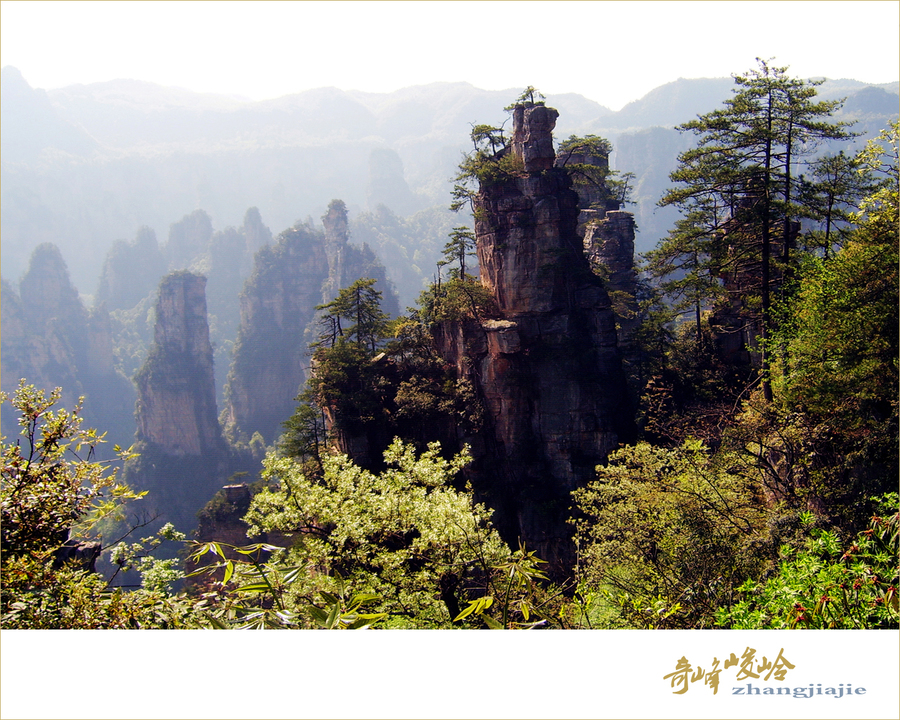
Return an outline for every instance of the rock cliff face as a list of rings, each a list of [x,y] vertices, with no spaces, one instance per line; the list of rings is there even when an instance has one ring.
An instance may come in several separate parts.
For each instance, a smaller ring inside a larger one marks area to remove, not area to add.
[[[620,345],[626,342],[637,323],[637,304],[635,298],[637,287],[637,275],[634,265],[635,237],[634,214],[620,210],[620,202],[611,195],[606,182],[586,177],[583,169],[587,166],[597,169],[596,177],[606,177],[609,170],[608,153],[597,143],[592,146],[577,146],[560,153],[555,160],[555,167],[575,166],[576,175],[581,181],[574,185],[579,197],[580,209],[576,231],[582,242],[593,272],[602,278],[611,297],[613,310],[616,315]]]
[[[167,456],[199,456],[222,453],[225,447],[217,417],[213,368],[213,353],[209,338],[205,296],[206,278],[183,271],[169,274],[160,285],[157,303],[154,344],[147,360],[134,379],[138,387],[137,418],[137,440],[155,445]]]
[[[521,538],[558,567],[572,562],[574,555],[565,521],[568,514],[570,491],[591,479],[608,453],[628,437],[631,430],[613,312],[602,280],[592,272],[577,230],[579,199],[565,170],[554,166],[552,134],[557,112],[542,105],[525,104],[515,107],[512,149],[525,171],[480,188],[475,198],[475,227],[482,284],[492,291],[502,317],[494,320],[442,323],[435,332],[440,353],[474,384],[486,409],[488,428],[483,437],[471,439],[474,452],[473,484],[496,510],[495,521],[509,542]]]
[[[349,238],[349,226],[346,206],[341,200],[333,200],[329,205],[322,220],[325,231],[325,241],[329,270],[329,275],[322,288],[322,302],[326,303],[333,299],[342,288],[354,282],[356,278],[351,279],[343,276],[346,264]]]
[[[322,304],[322,288],[329,276],[329,263],[322,236],[306,226],[297,226],[280,234],[276,245],[263,247],[256,255],[255,267],[241,294],[241,321],[225,392],[226,402],[226,425],[230,433],[240,438],[258,431],[269,444],[280,435],[282,422],[289,418],[296,406],[295,400],[306,378],[308,340],[303,332],[314,316],[316,305]]]

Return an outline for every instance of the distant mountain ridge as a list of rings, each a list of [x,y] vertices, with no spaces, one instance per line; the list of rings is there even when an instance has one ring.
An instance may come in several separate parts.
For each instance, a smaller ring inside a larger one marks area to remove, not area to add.
[[[217,229],[239,224],[247,207],[258,207],[267,224],[276,229],[321,212],[331,199],[342,198],[353,215],[368,208],[369,199],[385,202],[403,214],[448,203],[451,183],[462,153],[471,147],[468,135],[474,123],[502,124],[509,119],[501,109],[515,98],[521,89],[487,91],[465,82],[443,82],[409,87],[388,94],[320,88],[257,103],[132,80],[118,80],[46,91],[31,88],[16,68],[2,68],[2,192],[3,277],[16,278],[23,272],[32,249],[45,240],[58,243],[81,292],[92,293],[104,255],[115,239],[130,237],[144,224],[163,234],[169,225],[200,207],[209,212]],[[574,92],[546,98],[561,113],[555,132],[557,140],[590,133],[607,137],[617,148],[612,161],[620,170],[635,170],[639,251],[654,245],[668,220],[655,212],[656,197],[686,140],[671,128],[713,109],[731,94],[732,78],[678,79],[659,87],[616,112]],[[823,97],[848,95],[841,119],[862,118],[869,133],[898,111],[898,82],[872,86],[853,79],[828,80],[819,90]],[[402,175],[393,184],[398,198],[371,190],[381,171],[371,163],[377,151],[382,168],[392,152]]]

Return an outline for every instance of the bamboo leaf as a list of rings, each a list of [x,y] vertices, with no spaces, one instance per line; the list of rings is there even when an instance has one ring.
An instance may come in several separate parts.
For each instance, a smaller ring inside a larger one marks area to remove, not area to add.
[[[305,569],[305,566],[300,565],[287,569],[283,577],[283,581],[287,584],[290,584],[297,580],[297,579]]]
[[[482,619],[488,627],[490,629],[505,629],[502,624],[491,617],[487,615],[481,615]]]
[[[333,629],[337,624],[340,617],[340,611],[341,609],[339,604],[335,603],[331,608],[326,623],[326,627],[329,629]]]

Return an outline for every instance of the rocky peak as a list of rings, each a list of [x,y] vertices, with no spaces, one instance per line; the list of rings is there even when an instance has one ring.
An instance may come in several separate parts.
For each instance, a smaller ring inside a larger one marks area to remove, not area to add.
[[[130,381],[114,369],[110,316],[103,305],[87,312],[70,280],[66,265],[58,248],[48,243],[36,247],[28,272],[21,280],[21,297],[4,280],[2,305],[3,317],[2,390],[12,392],[20,378],[26,378],[29,383],[44,389],[63,388],[63,405],[71,408],[81,395],[85,398],[83,414],[88,426],[108,430],[110,444],[99,449],[103,457],[109,456],[114,443],[128,445],[133,434],[134,389]]]
[[[604,217],[589,227],[584,240],[585,251],[595,266],[605,268],[608,281],[615,289],[626,289],[630,284],[632,292],[635,280],[634,257],[635,221],[632,213],[619,210],[611,210],[606,212]]]
[[[514,111],[513,153],[523,161],[525,172],[481,188],[475,200],[477,249],[482,283],[492,290],[501,312],[511,314],[534,312],[544,313],[567,308],[574,298],[574,284],[597,287],[582,250],[582,242],[576,233],[579,199],[565,170],[553,167],[553,130],[557,112],[542,105],[517,105]]]
[[[244,217],[242,226],[243,234],[246,240],[248,252],[251,256],[262,247],[272,242],[272,234],[268,227],[264,224],[259,210],[255,207],[251,207],[246,212]]]
[[[111,310],[132,308],[151,294],[165,273],[165,260],[158,244],[155,233],[150,227],[143,227],[138,230],[135,241],[116,240],[108,253],[103,265],[97,292],[97,300],[106,303]]]
[[[168,354],[187,354],[203,362],[211,349],[206,309],[206,278],[183,271],[169,275],[161,285],[156,307],[156,321],[154,331],[154,339],[157,346]]]
[[[322,218],[323,225],[325,230],[325,242],[328,264],[328,277],[322,287],[322,303],[326,303],[335,297],[340,290],[355,279],[344,277],[349,238],[349,228],[348,215],[345,203],[337,198],[329,203],[326,213]]]
[[[329,247],[345,245],[349,239],[349,227],[347,210],[346,205],[343,201],[335,199],[330,202],[325,215],[322,218],[323,224],[325,231],[326,242]]]
[[[25,378],[29,383],[48,390],[58,386],[63,388],[63,403],[70,408],[85,391],[79,372],[88,365],[88,313],[70,279],[67,267],[59,249],[51,243],[42,243],[33,252],[28,269],[20,281],[18,294],[5,282],[3,290],[3,316],[2,389],[9,392],[15,388],[20,378]]]
[[[511,146],[514,154],[522,160],[526,172],[540,172],[553,166],[555,158],[552,134],[559,112],[542,104],[525,103],[516,105],[513,110],[513,133]]]
[[[170,271],[188,268],[195,258],[207,250],[213,234],[212,222],[209,216],[205,211],[198,209],[170,226],[169,237],[164,249]]]
[[[58,319],[67,325],[82,326],[87,321],[87,312],[81,301],[77,290],[71,282],[67,266],[58,247],[51,243],[41,243],[33,252],[28,270],[20,281],[20,296],[23,302],[23,311],[27,321],[42,325],[54,319]]]

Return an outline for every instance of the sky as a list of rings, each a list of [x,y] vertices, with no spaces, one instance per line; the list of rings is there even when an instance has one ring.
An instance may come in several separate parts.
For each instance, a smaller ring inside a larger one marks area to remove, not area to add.
[[[755,57],[773,58],[795,77],[851,78],[871,83],[897,81],[900,52],[900,4],[892,0],[867,1],[739,2],[707,0],[702,2],[502,1],[304,2],[72,1],[0,0],[0,65],[17,67],[32,87],[47,89],[126,78],[261,101],[324,86],[381,93],[439,81],[465,81],[485,90],[521,89],[531,84],[547,95],[576,92],[614,110],[677,78],[723,77],[755,67]]]

